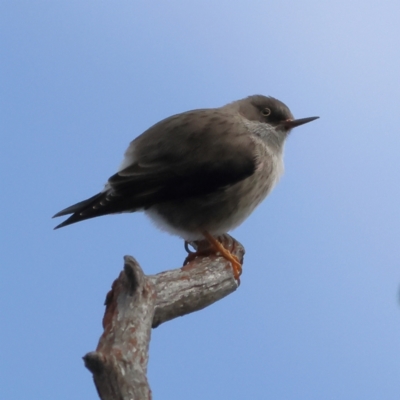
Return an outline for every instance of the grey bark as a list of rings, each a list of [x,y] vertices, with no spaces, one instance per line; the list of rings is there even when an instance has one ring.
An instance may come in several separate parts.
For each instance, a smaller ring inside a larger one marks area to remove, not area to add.
[[[106,298],[106,307],[103,323],[104,332],[100,338],[96,351],[88,353],[83,357],[86,367],[92,372],[95,385],[101,400],[148,400],[152,398],[147,378],[148,350],[151,337],[151,329],[174,318],[205,308],[236,290],[239,284],[234,278],[230,263],[221,257],[210,253],[209,243],[205,242],[196,242],[198,256],[190,255],[182,268],[162,272],[156,275],[146,276],[135,259],[129,256],[124,256],[124,269],[114,283]],[[229,235],[223,235],[223,244],[242,261],[244,253],[243,246]]]

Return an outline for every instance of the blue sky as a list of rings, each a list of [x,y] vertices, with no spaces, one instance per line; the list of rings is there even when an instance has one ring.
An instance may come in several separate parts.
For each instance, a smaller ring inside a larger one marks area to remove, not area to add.
[[[155,399],[319,399],[346,400],[398,399],[400,388],[400,313],[398,297],[400,278],[400,166],[399,149],[400,49],[399,4],[394,1],[276,1],[217,1],[117,1],[2,1],[0,5],[0,118],[2,153],[0,160],[2,183],[0,298],[0,399],[97,399],[97,393],[80,357],[95,348],[100,335],[104,296],[121,269],[124,254],[134,255],[148,274],[179,267],[185,256],[182,240],[159,231],[141,214],[102,217],[53,232],[52,214],[99,191],[118,166],[129,142],[152,124],[172,114],[196,108],[215,107],[252,94],[273,95],[286,103],[297,118],[318,115],[322,118],[293,131],[288,140],[285,153],[286,174],[271,195],[233,235],[247,248],[240,290],[207,309],[165,324],[153,331],[150,353],[149,378]]]

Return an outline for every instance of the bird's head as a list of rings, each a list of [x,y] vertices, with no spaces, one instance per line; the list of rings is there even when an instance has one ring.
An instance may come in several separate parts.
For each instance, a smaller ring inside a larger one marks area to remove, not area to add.
[[[293,115],[287,106],[282,102],[272,97],[268,97],[260,95],[255,95],[238,101],[238,110],[241,116],[251,122],[260,122],[266,125],[266,131],[275,136],[283,141],[291,130],[296,127],[312,121],[320,117],[311,117],[298,119],[294,119]]]

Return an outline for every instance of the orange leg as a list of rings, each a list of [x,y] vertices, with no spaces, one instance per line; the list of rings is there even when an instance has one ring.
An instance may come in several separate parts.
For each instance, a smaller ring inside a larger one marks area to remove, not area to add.
[[[242,265],[236,256],[234,255],[221,244],[223,243],[220,242],[215,238],[208,232],[207,231],[203,231],[202,233],[209,243],[213,246],[216,251],[220,253],[222,257],[231,262],[234,276],[235,280],[239,280],[239,278],[242,272]]]

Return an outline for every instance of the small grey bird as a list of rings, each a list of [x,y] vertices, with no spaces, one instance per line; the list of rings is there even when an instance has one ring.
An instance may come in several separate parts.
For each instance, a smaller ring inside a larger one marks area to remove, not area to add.
[[[54,217],[73,214],[54,229],[87,219],[113,213],[144,211],[159,227],[188,241],[205,238],[231,263],[237,280],[241,273],[241,265],[237,258],[221,245],[217,238],[241,224],[270,192],[278,181],[283,171],[283,149],[285,140],[292,128],[313,121],[319,117],[295,119],[287,106],[276,98],[255,95],[231,103],[219,108],[194,110],[172,116],[157,123],[131,142],[118,172],[110,178],[102,191],[94,196],[60,211]]]

